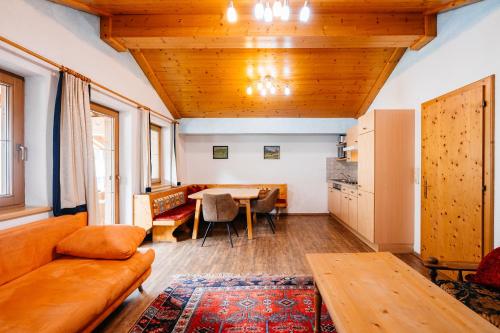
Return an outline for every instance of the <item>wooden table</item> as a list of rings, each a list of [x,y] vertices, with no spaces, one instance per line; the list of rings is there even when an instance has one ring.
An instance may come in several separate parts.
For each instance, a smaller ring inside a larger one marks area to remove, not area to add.
[[[256,188],[211,188],[189,195],[188,198],[196,200],[196,205],[194,225],[192,236],[192,239],[197,239],[198,235],[199,222],[200,210],[202,203],[203,194],[225,194],[229,193],[233,199],[237,200],[246,207],[246,213],[248,232],[248,238],[250,241],[253,237],[252,220],[251,207],[250,205],[251,199],[257,199],[259,195],[260,189]]]
[[[497,328],[397,258],[389,253],[346,253],[344,254],[306,254],[307,259],[313,272],[316,287],[315,300],[315,332],[320,332],[320,310],[323,299],[339,333],[352,332],[437,332],[441,333],[474,332],[498,332]]]

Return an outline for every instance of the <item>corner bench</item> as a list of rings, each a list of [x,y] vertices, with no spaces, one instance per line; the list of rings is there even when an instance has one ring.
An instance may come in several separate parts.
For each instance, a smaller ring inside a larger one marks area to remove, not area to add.
[[[195,203],[188,199],[188,186],[181,186],[164,191],[134,195],[134,216],[133,220],[134,225],[143,227],[147,231],[152,231],[153,242],[177,242],[178,240],[174,233],[177,228],[187,222],[194,216],[195,210]]]

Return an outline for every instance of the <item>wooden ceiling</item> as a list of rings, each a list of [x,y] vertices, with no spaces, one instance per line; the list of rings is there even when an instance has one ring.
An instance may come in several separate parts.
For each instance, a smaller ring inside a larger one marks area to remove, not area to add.
[[[408,47],[417,51],[431,41],[437,34],[436,14],[478,1],[472,0],[308,0],[313,14],[309,23],[300,23],[296,18],[304,0],[289,0],[293,15],[290,21],[267,24],[255,21],[251,14],[256,0],[233,0],[239,16],[237,24],[229,24],[225,17],[228,0],[52,0],[52,1],[101,16],[101,38],[118,51],[130,51],[174,117],[357,117],[364,114]],[[279,83],[289,85],[292,91],[290,97],[280,94],[264,97],[246,94],[246,88],[255,78],[258,67],[272,68]],[[253,68],[253,74],[247,70]]]

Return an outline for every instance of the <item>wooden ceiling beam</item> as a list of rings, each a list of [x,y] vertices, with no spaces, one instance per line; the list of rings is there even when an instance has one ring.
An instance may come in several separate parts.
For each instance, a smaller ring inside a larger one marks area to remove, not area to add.
[[[111,16],[111,13],[107,11],[87,4],[77,0],[49,0],[54,3],[55,3],[81,11],[91,14],[99,16]]]
[[[306,24],[296,21],[262,24],[250,16],[242,16],[236,24],[229,24],[223,15],[116,15],[110,18],[109,31],[102,39],[113,39],[128,49],[144,49],[245,48],[358,48],[409,47],[425,35],[425,16],[419,13],[344,13],[340,14],[316,14],[314,20]]]
[[[431,8],[425,11],[424,14],[427,15],[436,14],[446,12],[452,10],[475,3],[482,1],[483,0],[452,0],[454,1],[449,1],[443,4],[438,5]]]
[[[425,16],[424,21],[425,30],[425,34],[414,43],[410,47],[411,50],[417,51],[421,49],[433,40],[437,35],[437,14],[430,14]]]
[[[157,92],[163,102],[171,114],[175,119],[182,118],[178,111],[175,105],[170,98],[157,78],[155,73],[142,53],[141,50],[130,50],[131,53],[136,61],[143,71],[153,87]]]

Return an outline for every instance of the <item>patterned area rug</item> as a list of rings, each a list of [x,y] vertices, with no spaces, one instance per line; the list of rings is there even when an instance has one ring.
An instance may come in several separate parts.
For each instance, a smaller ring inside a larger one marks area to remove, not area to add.
[[[238,333],[313,332],[314,316],[314,289],[312,277],[255,276],[251,277],[236,276],[211,278],[201,277],[181,277],[177,279],[161,294],[151,303],[130,331],[134,333],[145,332],[169,332],[182,333],[186,332],[207,333],[220,333],[225,332]],[[321,324],[323,332],[337,332],[324,306],[323,308]]]

